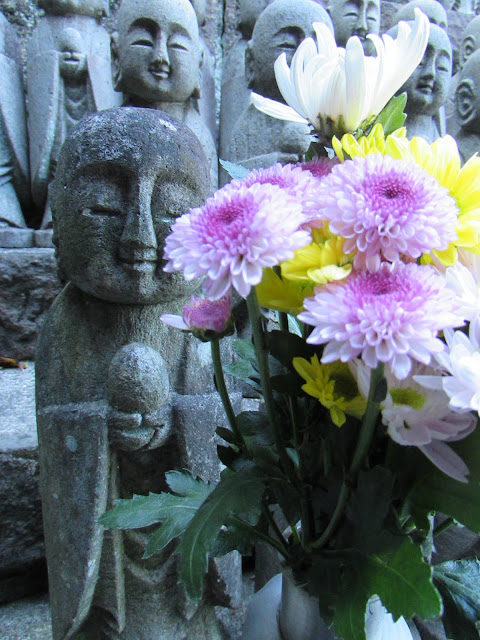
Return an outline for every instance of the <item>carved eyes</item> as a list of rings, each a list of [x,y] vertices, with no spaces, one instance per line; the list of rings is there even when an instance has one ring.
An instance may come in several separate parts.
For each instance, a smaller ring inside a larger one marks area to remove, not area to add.
[[[153,48],[154,44],[153,40],[147,37],[141,37],[132,42],[132,46],[141,46],[146,47]]]
[[[86,215],[98,216],[109,217],[119,217],[123,216],[123,212],[119,209],[110,208],[102,205],[93,205],[95,206],[83,209],[82,213]]]

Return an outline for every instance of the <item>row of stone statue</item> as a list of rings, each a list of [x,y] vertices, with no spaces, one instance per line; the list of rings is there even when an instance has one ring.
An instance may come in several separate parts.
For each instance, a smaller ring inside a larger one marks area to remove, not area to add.
[[[123,104],[164,110],[184,123],[198,136],[207,156],[213,190],[217,185],[216,112],[213,57],[199,35],[199,26],[205,19],[205,2],[182,0],[122,0],[116,18],[116,31],[111,37],[100,21],[107,12],[106,0],[38,0],[46,14],[38,20],[27,47],[27,90],[28,120],[26,114],[19,47],[14,30],[0,13],[0,65],[3,81],[0,90],[0,226],[24,229],[33,210],[43,212],[42,229],[52,225],[47,188],[54,175],[60,147],[71,129],[86,114]],[[222,77],[219,148],[220,157],[252,167],[272,165],[276,162],[297,162],[309,145],[308,129],[300,125],[272,120],[249,105],[251,89],[273,99],[281,99],[273,71],[274,60],[284,51],[289,62],[302,39],[313,35],[312,22],[321,21],[328,25],[341,47],[352,34],[360,37],[367,53],[373,53],[366,33],[380,33],[381,0],[329,0],[326,7],[313,0],[239,0],[240,36],[224,61]],[[447,12],[456,3],[431,0],[416,0],[400,6],[393,21],[413,19],[414,6],[422,8],[432,23],[431,36],[424,60],[402,89],[408,92],[408,134],[421,134],[431,141],[447,131],[457,137],[464,158],[479,148],[480,110],[478,91],[480,84],[480,53],[474,53],[480,44],[480,15],[468,23],[461,42],[457,72],[452,79],[453,52],[447,29]],[[456,2],[457,9],[474,11],[473,3]]]

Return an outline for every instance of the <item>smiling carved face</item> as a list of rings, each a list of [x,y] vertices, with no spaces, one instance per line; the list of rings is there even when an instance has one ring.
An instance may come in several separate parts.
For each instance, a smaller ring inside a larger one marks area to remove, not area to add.
[[[194,93],[199,84],[200,69],[202,52],[196,15],[191,3],[187,0],[156,0],[155,2],[143,3],[136,0],[123,0],[117,17],[118,25],[117,52],[119,72],[116,89],[127,95],[131,104],[142,106],[152,106],[164,102],[186,102]]]
[[[54,237],[62,267],[71,281],[83,291],[100,299],[128,304],[154,304],[188,294],[198,286],[198,282],[186,283],[181,274],[163,273],[163,248],[165,240],[175,219],[192,207],[203,205],[209,182],[205,167],[207,163],[197,140],[187,128],[153,109],[122,108],[100,112],[83,120],[64,144],[51,190],[52,209],[54,218]]]

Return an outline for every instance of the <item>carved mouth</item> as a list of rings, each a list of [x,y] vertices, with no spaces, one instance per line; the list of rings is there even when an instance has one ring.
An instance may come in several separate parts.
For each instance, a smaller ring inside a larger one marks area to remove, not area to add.
[[[157,264],[156,260],[140,260],[132,262],[126,261],[121,261],[122,266],[124,266],[127,270],[135,273],[144,274],[149,274],[155,271]]]
[[[417,90],[421,93],[428,96],[432,94],[434,89],[434,83],[432,82],[426,81],[422,81],[417,84]]]
[[[170,70],[166,68],[161,68],[159,69],[150,69],[150,73],[157,79],[159,80],[168,79],[170,74]]]

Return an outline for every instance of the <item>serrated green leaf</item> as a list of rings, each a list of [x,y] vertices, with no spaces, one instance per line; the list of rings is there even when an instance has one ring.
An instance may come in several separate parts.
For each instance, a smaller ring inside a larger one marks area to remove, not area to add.
[[[233,350],[240,358],[255,361],[255,349],[251,339],[237,339],[232,341],[232,346]]]
[[[281,364],[289,370],[294,371],[292,363],[294,357],[302,357],[308,360],[315,354],[315,348],[311,345],[307,344],[300,336],[284,331],[277,330],[269,332],[269,341],[270,351],[273,357],[277,359]]]
[[[202,500],[210,493],[213,488],[211,484],[204,482],[201,478],[194,476],[188,471],[173,470],[165,473],[165,479],[171,491],[181,496],[190,496]]]
[[[459,442],[449,443],[466,463],[470,471],[469,483],[461,483],[447,476],[431,464],[427,459],[419,458],[416,469],[418,479],[408,497],[415,509],[426,512],[437,511],[453,518],[476,533],[480,533],[480,431],[478,427],[473,433]]]
[[[271,445],[273,441],[267,416],[264,411],[244,411],[237,415],[236,418],[237,425],[240,431],[245,438],[253,437],[255,444],[267,446]]]
[[[183,583],[188,594],[193,600],[198,602],[202,593],[203,577],[207,570],[209,556],[222,525],[226,524],[232,515],[249,519],[249,524],[260,516],[261,508],[261,500],[264,489],[263,480],[256,474],[242,473],[223,478],[196,512],[186,529],[177,548],[181,557],[180,562],[179,581]]]
[[[335,607],[335,613],[333,619],[334,626],[337,634],[344,640],[366,640],[365,625],[365,620],[366,606],[369,598],[365,593],[365,589],[362,587],[359,576],[351,575],[348,581],[349,586],[347,594],[343,594],[344,597],[340,598]]]
[[[480,562],[477,558],[454,561],[449,561],[434,566],[434,581],[443,598],[444,608],[444,614],[442,618],[447,635],[453,638],[460,638],[464,640],[478,640],[480,636],[478,631],[480,619]]]
[[[227,523],[227,529],[220,531],[212,550],[211,555],[215,557],[222,556],[236,550],[243,556],[251,554],[254,546],[261,538],[257,535],[253,529],[237,519],[230,519]]]
[[[225,160],[220,159],[219,162],[220,164],[230,176],[231,178],[240,180],[244,178],[249,171],[249,170],[242,166]]]
[[[396,97],[392,97],[387,104],[378,115],[373,123],[373,126],[378,123],[382,124],[385,136],[389,135],[399,128],[403,126],[406,118],[404,111],[407,99],[407,94],[405,92]]]
[[[439,616],[442,611],[441,597],[432,582],[432,567],[424,562],[420,546],[413,543],[407,536],[397,550],[369,557],[364,570],[364,580],[369,586],[369,596],[377,594],[388,611],[393,615],[395,620],[403,615],[406,619],[410,619],[415,615],[425,619]]]

